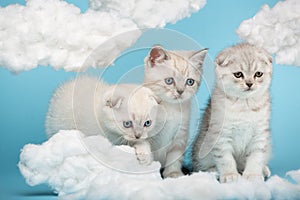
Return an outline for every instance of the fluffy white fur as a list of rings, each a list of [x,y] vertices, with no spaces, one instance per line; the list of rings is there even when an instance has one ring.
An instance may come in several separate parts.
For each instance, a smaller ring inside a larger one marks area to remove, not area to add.
[[[197,91],[201,81],[202,69],[202,64],[207,53],[207,49],[199,51],[168,51],[159,46],[156,46],[151,49],[149,54],[145,59],[145,75],[144,84],[148,87],[162,100],[161,104],[166,114],[165,122],[159,134],[152,138],[151,143],[151,147],[155,160],[160,162],[163,168],[163,177],[178,177],[183,175],[182,170],[181,172],[183,155],[187,146],[187,141],[189,128],[191,100]],[[189,81],[191,85],[187,85]]]
[[[272,60],[269,54],[263,49],[247,44],[240,44],[223,50],[216,58],[215,61],[217,82],[209,103],[203,118],[200,133],[195,142],[193,150],[193,166],[195,171],[208,171],[217,169],[220,176],[220,182],[229,182],[237,180],[240,172],[246,179],[264,179],[265,176],[269,176],[270,172],[267,165],[271,150],[270,139],[269,121],[270,117],[270,96],[269,91],[272,74]]]
[[[158,104],[152,91],[145,87],[138,85],[123,84],[115,85],[108,85],[92,77],[81,77],[65,83],[56,90],[51,100],[48,113],[46,119],[46,131],[49,137],[61,130],[65,130],[76,129],[81,131],[86,135],[95,135],[99,134],[105,136],[114,144],[119,145],[124,144],[135,147],[137,156],[139,160],[142,164],[149,164],[152,160],[152,156],[150,146],[146,139],[157,132],[154,128],[156,124],[156,116]],[[145,126],[146,121],[150,122],[150,126]],[[129,123],[127,128],[123,123]]]

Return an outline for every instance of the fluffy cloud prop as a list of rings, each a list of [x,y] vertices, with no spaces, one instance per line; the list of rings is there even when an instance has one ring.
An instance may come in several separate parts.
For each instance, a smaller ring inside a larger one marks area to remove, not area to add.
[[[190,16],[192,12],[195,12],[204,7],[206,3],[206,0],[187,0],[183,1],[173,0],[129,0],[125,1],[119,0],[89,0],[91,8],[96,10],[103,11],[115,12],[123,18],[129,18],[133,20],[139,27],[143,28],[164,27],[168,23],[174,23],[179,20],[186,17]]]
[[[248,42],[265,48],[268,52],[276,54],[276,63],[281,64],[300,66],[300,0],[286,0],[278,2],[272,9],[268,5],[264,5],[262,8],[253,18],[243,21],[237,30],[239,37]]]
[[[33,69],[39,65],[45,66],[50,65],[56,69],[64,68],[67,71],[82,71],[89,67],[104,67],[111,64],[114,60],[121,52],[129,47],[138,39],[141,34],[140,28],[150,28],[161,27],[170,22],[174,22],[187,16],[204,6],[206,0],[191,0],[180,3],[169,2],[168,0],[154,1],[126,1],[122,0],[104,1],[91,0],[90,3],[94,9],[88,9],[85,13],[81,13],[80,9],[73,5],[61,0],[26,0],[26,6],[18,5],[10,5],[6,7],[0,7],[0,66],[4,67],[14,72]],[[165,9],[165,6],[172,6],[172,9]]]
[[[134,154],[134,150],[127,146],[112,146],[107,140],[100,136],[93,136],[85,137],[78,131],[72,130],[70,131],[61,131],[44,143],[40,145],[29,144],[24,147],[20,156],[19,169],[29,185],[47,184],[53,188],[61,198],[66,199],[200,199],[292,199],[299,198],[300,194],[300,170],[287,173],[298,184],[293,184],[277,176],[273,176],[266,182],[250,182],[242,178],[237,183],[227,184],[220,184],[216,179],[214,173],[195,173],[190,176],[186,176],[176,179],[168,179],[162,180],[159,171],[160,165],[155,162],[149,166],[140,166]]]

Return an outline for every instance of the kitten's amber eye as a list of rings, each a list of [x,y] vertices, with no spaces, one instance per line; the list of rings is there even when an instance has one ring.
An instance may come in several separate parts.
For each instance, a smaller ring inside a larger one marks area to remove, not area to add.
[[[165,79],[165,83],[168,85],[170,85],[174,83],[174,79],[171,77]]]
[[[149,120],[144,123],[144,127],[148,127],[151,126],[152,122],[153,121]]]
[[[263,73],[259,71],[257,71],[254,76],[255,77],[259,77],[257,78],[262,77]]]
[[[132,127],[132,121],[125,121],[124,120],[123,125],[125,128],[129,128]]]
[[[237,78],[243,78],[244,76],[242,72],[236,72],[232,74]]]
[[[192,79],[187,79],[186,84],[189,86],[195,85],[194,84],[195,81]]]

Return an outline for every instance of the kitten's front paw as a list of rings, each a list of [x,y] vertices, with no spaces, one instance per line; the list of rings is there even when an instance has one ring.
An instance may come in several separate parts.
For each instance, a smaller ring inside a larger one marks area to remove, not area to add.
[[[150,165],[153,161],[153,157],[151,153],[143,152],[141,151],[142,152],[137,151],[139,152],[136,152],[136,155],[138,160],[140,164],[145,165]]]
[[[240,175],[237,173],[226,173],[222,175],[220,175],[220,182],[223,183],[227,183],[236,182],[238,179]]]
[[[263,175],[255,174],[250,174],[246,173],[246,175],[244,172],[243,176],[244,178],[250,181],[264,181],[264,176]]]
[[[136,155],[138,160],[140,164],[144,165],[148,165],[152,163],[153,160],[153,156],[151,152],[151,148],[149,144],[150,143],[144,142],[140,142],[142,143],[136,143],[134,146]]]
[[[181,172],[177,171],[179,172],[175,171],[177,172],[171,172],[167,174],[163,174],[164,178],[177,178],[180,177],[185,175],[180,171]]]

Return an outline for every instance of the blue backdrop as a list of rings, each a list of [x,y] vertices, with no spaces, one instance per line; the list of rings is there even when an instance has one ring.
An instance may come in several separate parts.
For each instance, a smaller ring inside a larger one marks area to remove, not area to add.
[[[27,72],[22,72],[16,75],[3,68],[0,68],[0,157],[0,199],[38,199],[45,198],[43,199],[57,198],[49,195],[51,191],[47,186],[41,186],[32,188],[26,185],[25,181],[20,174],[17,167],[20,151],[23,146],[28,143],[40,143],[46,140],[44,125],[45,116],[48,106],[48,102],[54,89],[62,82],[76,76],[76,73],[65,72],[64,70],[56,71],[49,67],[43,66]],[[270,167],[273,174],[277,174],[284,176],[286,171],[292,170],[300,168],[300,95],[299,91],[300,83],[300,68],[292,66],[284,66],[274,64],[274,73],[271,91],[272,97],[272,117],[271,126],[273,146],[273,155],[270,163]],[[276,0],[225,0],[208,0],[206,6],[201,10],[190,17],[175,24],[169,24],[166,28],[185,34],[203,46],[209,48],[209,56],[213,59],[219,51],[240,41],[237,36],[235,31],[243,20],[253,17],[259,10],[263,4],[275,5],[278,1]],[[118,60],[115,67],[124,66],[136,66],[136,56],[129,56],[123,59]],[[0,6],[5,6],[14,3],[26,3],[21,0],[0,0]],[[84,10],[88,7],[87,1],[81,1],[68,0]],[[113,80],[117,76],[122,75],[123,70],[115,70],[120,74],[112,73],[106,73],[106,79]],[[145,54],[142,53],[137,55],[141,63]],[[203,93],[204,100],[208,99],[208,93]],[[204,107],[204,101],[200,103],[200,108]],[[154,45],[158,41],[153,41]]]

